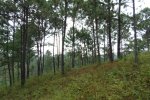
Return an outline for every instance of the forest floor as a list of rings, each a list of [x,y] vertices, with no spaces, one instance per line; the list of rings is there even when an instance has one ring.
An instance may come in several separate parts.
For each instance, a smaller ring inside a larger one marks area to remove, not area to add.
[[[64,76],[59,75],[61,74],[57,74],[54,76],[49,74],[38,77],[36,77],[32,78],[27,81],[25,86],[22,88],[18,85],[15,86],[11,88],[4,88],[0,90],[0,100],[150,100],[150,54],[148,53],[142,53],[144,54],[140,54],[140,57],[138,66],[134,66],[133,61],[133,59],[131,55],[119,61],[118,61],[111,63],[107,63],[91,65],[81,68],[77,69],[73,69],[65,74]]]

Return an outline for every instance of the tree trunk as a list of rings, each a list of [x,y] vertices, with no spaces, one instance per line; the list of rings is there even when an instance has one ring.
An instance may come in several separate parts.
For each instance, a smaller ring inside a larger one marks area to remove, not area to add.
[[[98,31],[98,19],[96,17],[95,21],[96,29],[96,37],[97,47],[98,59],[99,64],[101,61],[100,51],[99,44]]]
[[[8,26],[7,29],[7,64],[9,77],[9,85],[12,86],[12,79],[11,70],[10,63],[9,50],[9,37]]]
[[[41,39],[40,25],[40,17],[39,15],[38,22],[38,32],[37,36],[38,34],[37,38],[36,43],[37,41],[37,54],[38,58],[37,61],[37,65],[38,69],[37,67],[37,73],[39,77],[41,74],[41,42],[42,44]]]
[[[81,51],[80,55],[81,61],[81,66],[85,65],[84,64],[83,57],[83,48],[81,46]]]
[[[58,33],[57,35],[57,39],[56,37],[57,45],[57,69],[59,69],[59,66],[60,62],[59,60],[60,56],[59,58],[60,52],[60,37]]]
[[[149,40],[147,36],[147,43],[148,53],[150,51],[149,48]]]
[[[7,88],[7,69],[8,68],[4,67],[4,79],[5,85]]]
[[[42,63],[43,61],[42,73],[44,72],[45,62],[45,57],[44,59],[45,55],[44,57],[44,51],[45,39],[46,34],[45,33],[45,28],[44,30],[44,34],[43,47],[43,59]]]
[[[120,14],[121,8],[121,0],[119,0],[119,5],[118,18],[118,38],[117,42],[118,40],[117,51],[117,57],[120,58],[121,56],[120,50],[121,46],[120,48],[121,44],[121,18]]]
[[[54,51],[55,43],[55,39],[56,27],[54,33],[54,34],[53,47],[53,70],[55,75],[56,70],[55,69],[55,56]]]
[[[132,0],[133,4],[133,18],[134,32],[134,62],[136,66],[138,63],[138,56],[137,43],[137,38],[136,27],[136,23],[135,10],[135,2],[136,1]]]
[[[108,32],[109,44],[109,48],[108,52],[109,56],[109,59],[112,63],[113,59],[112,49],[111,36],[111,15],[112,17],[111,13],[110,9],[111,11],[110,0],[108,0],[108,12],[109,16],[108,21]]]
[[[94,7],[95,13],[94,12],[95,16],[95,25],[96,33],[96,37],[97,49],[98,57],[97,58],[99,59],[97,59],[99,63],[101,62],[100,51],[99,44],[98,31],[98,18],[96,10],[97,8],[97,2],[98,1],[94,0],[94,4],[95,8]]]
[[[103,55],[104,59],[104,63],[106,60],[106,38],[105,29],[105,25],[104,27],[104,35],[103,33],[104,41],[104,57]]]
[[[39,48],[39,44],[37,40],[37,57],[38,55],[37,64],[37,68],[38,66],[37,71],[38,76],[40,76],[41,69],[40,66],[40,59],[39,55],[40,57]]]
[[[29,70],[30,60],[28,58],[27,63],[27,78],[29,78]]]
[[[92,58],[91,61],[93,65],[94,63],[94,53],[93,44],[91,50],[92,48]]]
[[[62,40],[62,50],[61,63],[61,73],[64,74],[64,44],[66,31],[66,27],[67,15],[68,1],[69,0],[65,0],[65,17],[63,27],[64,25],[63,29]]]
[[[93,39],[94,45],[93,50],[94,48],[93,52],[94,56],[93,60],[95,63],[96,58],[95,60],[96,56],[96,48],[95,35],[95,31],[94,22],[94,20],[92,25],[93,25],[92,29],[93,27],[92,31],[93,29]]]
[[[18,62],[17,65],[17,78],[18,82],[20,78],[20,65],[21,67],[20,62]]]
[[[42,25],[42,29],[43,37],[43,42],[41,38],[41,48],[43,52],[41,52],[41,72],[43,75],[44,68],[44,64],[45,66],[44,61],[44,51],[45,37],[46,35],[45,32],[46,27],[45,29],[46,26],[46,23],[44,23],[43,17],[42,19],[42,23],[41,21]]]
[[[74,28],[75,22],[75,18],[73,18],[73,33],[72,46],[72,68],[74,68],[75,64],[75,33]]]
[[[14,53],[15,41],[15,31],[16,33],[15,29],[16,25],[15,27],[15,21],[16,23],[15,17],[16,13],[14,11],[14,14],[13,18],[14,16],[13,25],[13,44],[12,57],[12,66],[11,64],[12,70],[12,78],[13,84],[15,82],[14,69],[14,57],[15,59]],[[15,5],[15,0],[14,3]]]
[[[27,50],[28,54],[26,62],[27,64],[26,63],[27,67],[27,78],[29,78],[29,71],[30,59],[30,51],[28,49],[28,52]]]
[[[40,45],[40,74],[42,74],[42,69],[43,68],[42,64],[43,66],[42,61],[42,39],[40,37],[40,42],[41,40]]]

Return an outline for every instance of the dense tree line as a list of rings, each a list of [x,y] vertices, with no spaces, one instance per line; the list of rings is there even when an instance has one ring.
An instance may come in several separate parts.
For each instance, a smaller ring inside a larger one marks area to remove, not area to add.
[[[122,10],[124,9],[123,6],[127,6],[126,0],[117,0],[117,2],[113,0],[0,0],[0,64],[0,68],[4,71],[3,75],[6,81],[7,73],[9,78],[9,85],[11,86],[17,81],[21,81],[21,85],[24,86],[26,79],[30,77],[30,75],[36,74],[39,76],[48,70],[53,70],[54,74],[60,70],[62,74],[65,74],[65,69],[73,68],[79,66],[83,66],[89,64],[97,63],[101,63],[107,61],[113,62],[116,58],[117,53],[117,59],[119,59],[126,55],[126,54],[134,52],[135,64],[138,65],[138,52],[143,51],[149,50],[150,24],[150,8],[145,8],[138,13],[135,13],[135,4],[134,0],[132,1],[133,5],[133,15],[125,14]],[[52,53],[48,51],[44,53],[46,45],[50,45],[53,49]],[[137,33],[144,32],[141,39],[137,39]],[[53,40],[53,44],[48,44],[46,40]],[[131,28],[134,32],[134,37],[131,37]],[[119,9],[115,9],[116,6]],[[117,52],[114,52],[116,48]],[[117,47],[115,46],[117,42]]]

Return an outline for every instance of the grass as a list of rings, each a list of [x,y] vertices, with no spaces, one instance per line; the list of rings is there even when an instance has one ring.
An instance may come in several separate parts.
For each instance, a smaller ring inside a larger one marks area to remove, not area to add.
[[[131,55],[119,61],[118,61],[111,63],[106,63],[99,65],[98,64],[92,65],[78,69],[74,69],[70,71],[63,76],[59,74],[53,76],[49,74],[44,75],[39,77],[35,77],[30,79],[25,83],[27,83],[24,88],[22,88],[18,85],[15,86],[11,88],[4,88],[0,90],[0,99],[3,100],[150,100],[150,54],[148,53],[142,53],[144,54],[140,54],[139,64],[136,68],[133,64],[133,59]]]

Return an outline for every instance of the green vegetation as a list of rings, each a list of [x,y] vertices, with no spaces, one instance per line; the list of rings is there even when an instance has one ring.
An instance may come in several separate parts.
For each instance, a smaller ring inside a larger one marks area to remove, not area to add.
[[[150,56],[149,52],[150,48],[150,8],[145,6],[146,0],[138,1],[132,0],[129,2],[126,0],[0,0],[0,99],[5,100],[35,100],[39,99],[41,100],[45,99],[58,100],[108,100],[142,100],[150,100],[150,83],[149,78],[150,74],[149,61]],[[140,3],[145,5],[143,6],[134,6]]]
[[[53,75],[47,74],[42,76],[30,78],[23,88],[20,87],[20,85],[15,85],[14,87],[10,88],[3,88],[3,90],[0,90],[0,99],[5,100],[149,100],[150,98],[150,63],[149,61],[150,57],[150,53],[143,53],[139,55],[139,63],[138,67],[135,67],[133,61],[133,57],[132,55],[128,56],[123,59],[122,60],[111,63],[106,63],[99,65],[100,64],[91,65],[78,69],[73,69],[65,74],[64,76],[61,76],[61,74]]]

